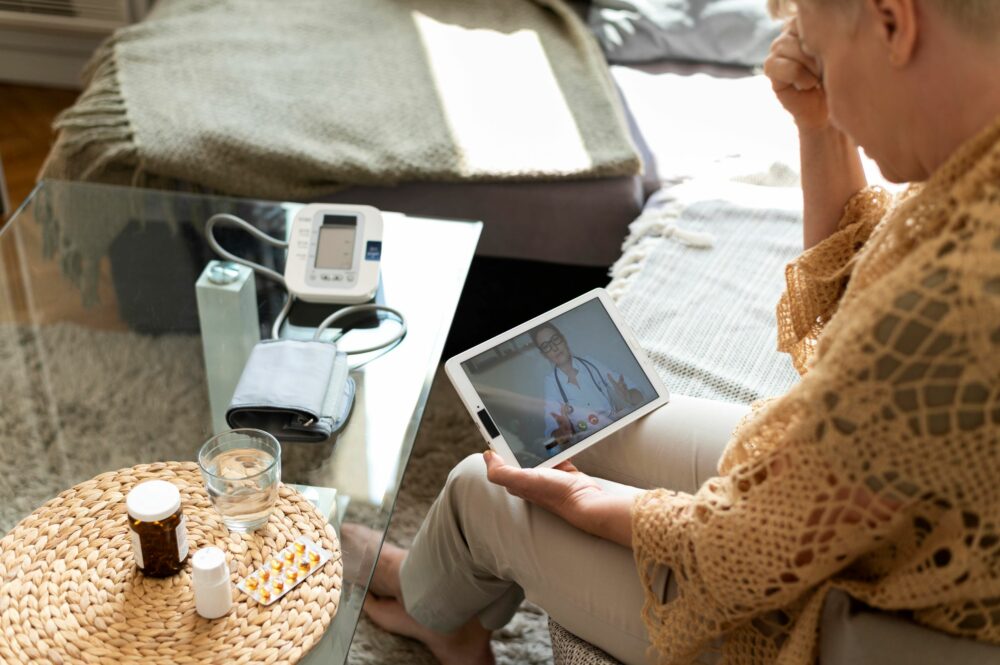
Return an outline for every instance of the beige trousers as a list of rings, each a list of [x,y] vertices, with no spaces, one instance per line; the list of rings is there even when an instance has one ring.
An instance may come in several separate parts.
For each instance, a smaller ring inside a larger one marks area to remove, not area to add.
[[[401,572],[404,605],[411,616],[432,629],[449,632],[476,616],[486,628],[499,629],[509,621],[525,597],[543,608],[563,627],[627,664],[650,662],[648,635],[640,615],[644,597],[631,550],[580,531],[553,514],[517,498],[487,480],[482,455],[470,456],[455,467],[417,534]],[[670,403],[577,456],[573,461],[583,471],[601,480],[609,491],[630,495],[658,486],[691,493],[716,473],[717,462],[736,424],[749,410],[743,406],[673,395]],[[663,571],[661,593],[666,597],[668,574]]]

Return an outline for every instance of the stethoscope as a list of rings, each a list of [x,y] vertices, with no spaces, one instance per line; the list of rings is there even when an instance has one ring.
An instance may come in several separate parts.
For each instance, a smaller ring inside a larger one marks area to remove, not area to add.
[[[604,388],[604,394],[609,399],[609,404],[613,409],[613,401],[611,397],[610,387],[598,368],[589,361],[581,357],[571,356],[571,360],[576,359],[583,365],[595,386],[600,392],[602,384]],[[573,410],[573,406],[569,404],[568,398],[559,376],[558,368],[553,366],[553,374],[564,405],[567,407],[567,414],[572,414]],[[596,372],[601,382],[600,386],[595,377],[594,372]]]

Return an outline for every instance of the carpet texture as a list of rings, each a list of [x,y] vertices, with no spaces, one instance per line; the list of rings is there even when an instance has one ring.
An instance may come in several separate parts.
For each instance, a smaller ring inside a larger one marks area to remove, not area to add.
[[[146,336],[129,333],[95,331],[68,323],[38,328],[0,325],[0,376],[5,386],[0,401],[0,467],[9,471],[0,475],[0,494],[13,500],[0,503],[0,532],[6,533],[22,518],[59,491],[108,470],[158,460],[191,458],[205,436],[208,418],[200,339],[189,335]],[[437,373],[391,523],[388,539],[404,547],[409,544],[450,469],[464,456],[484,449],[484,444],[443,373]],[[508,626],[494,635],[494,647],[500,664],[552,662],[545,613],[526,602]],[[431,654],[415,641],[388,635],[363,618],[355,637],[349,660],[351,664],[400,663],[435,663]]]

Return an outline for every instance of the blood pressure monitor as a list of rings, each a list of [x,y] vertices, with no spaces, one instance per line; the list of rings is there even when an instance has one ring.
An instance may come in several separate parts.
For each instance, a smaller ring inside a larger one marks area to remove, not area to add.
[[[379,211],[372,206],[336,204],[311,204],[304,207],[295,215],[288,240],[288,252],[284,274],[285,282],[290,293],[306,302],[351,304],[369,302],[374,296],[378,287],[383,223]]]

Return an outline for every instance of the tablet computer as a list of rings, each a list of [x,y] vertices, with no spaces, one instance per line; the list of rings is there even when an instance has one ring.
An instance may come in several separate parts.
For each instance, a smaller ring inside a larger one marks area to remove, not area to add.
[[[487,442],[503,459],[522,468],[555,466],[669,401],[668,391],[629,331],[606,291],[598,288],[448,360],[444,369]]]

